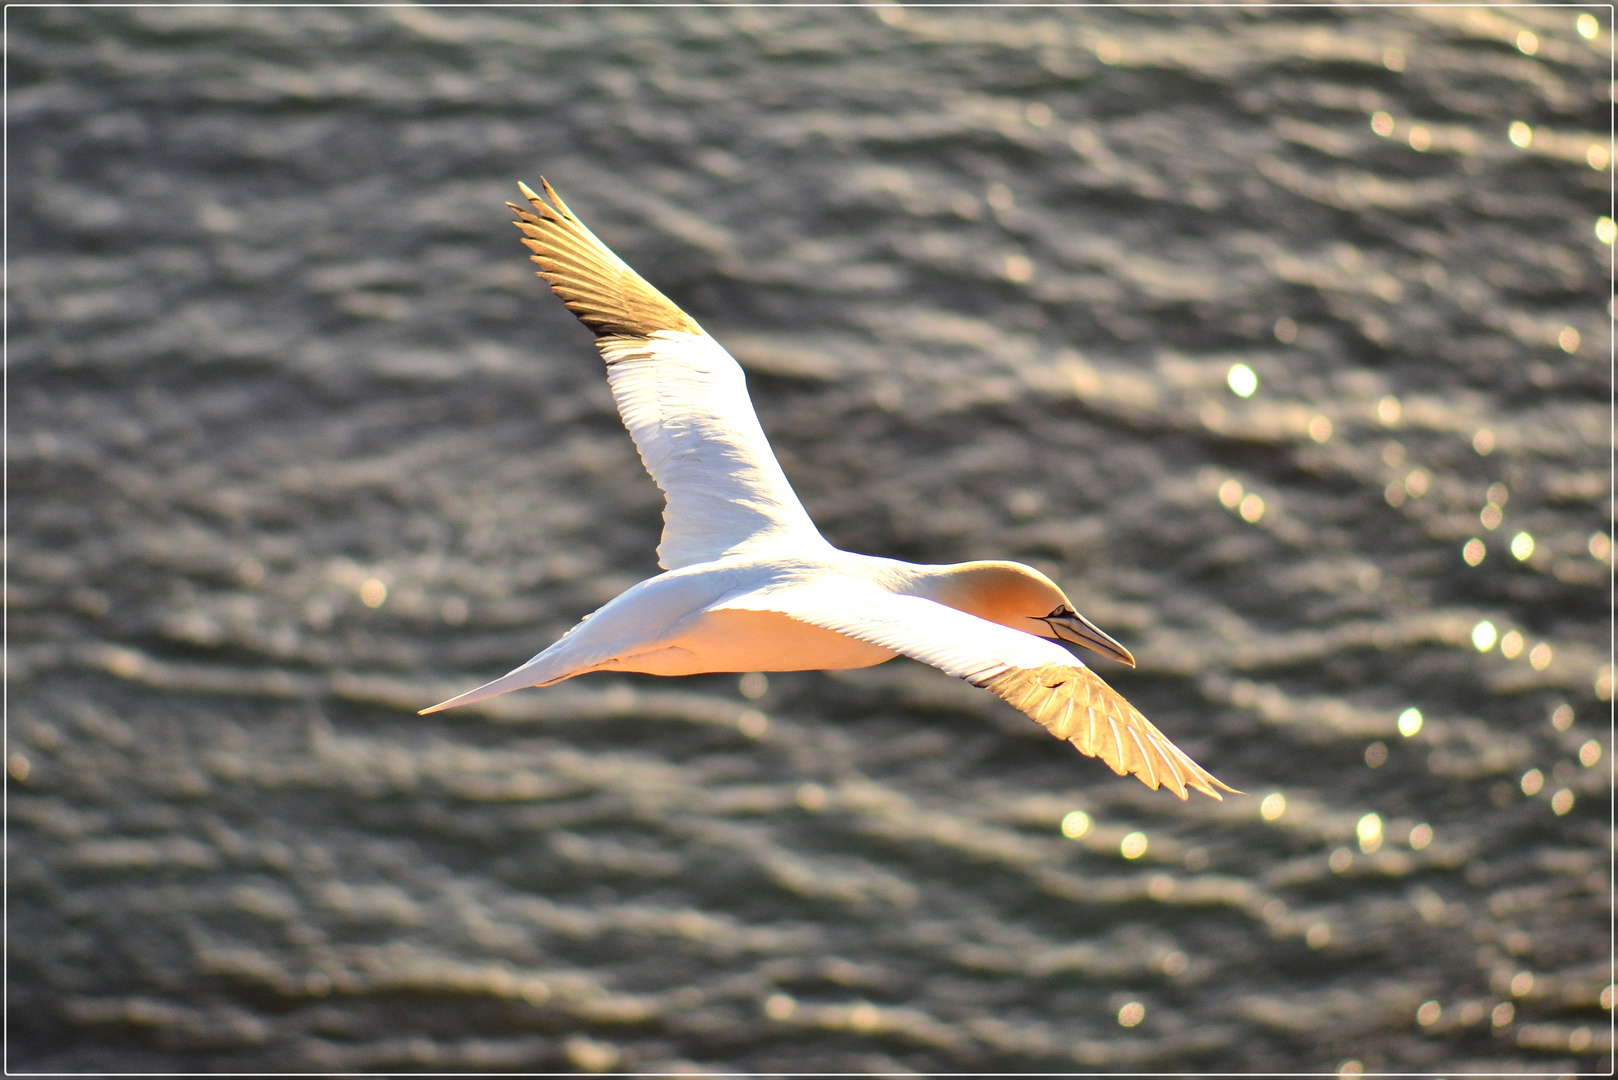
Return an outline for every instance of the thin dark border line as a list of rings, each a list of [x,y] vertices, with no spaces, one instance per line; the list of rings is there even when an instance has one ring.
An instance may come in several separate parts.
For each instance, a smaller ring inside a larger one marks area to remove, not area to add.
[[[331,2],[325,3],[224,2],[217,0],[196,3],[170,2],[5,3],[8,8],[307,8],[516,9],[530,8],[584,10],[599,8],[704,8],[724,11],[742,8],[824,8],[853,11],[887,8],[952,10],[957,9],[1179,8],[1252,9],[1261,10],[1301,8],[1314,9],[1340,7],[1355,10],[1385,8],[1443,8],[1466,9],[1558,8],[1562,9],[1605,8],[1612,12],[1612,4],[1539,2],[1481,3],[1448,3],[1443,0],[1409,3],[1346,3],[1341,0],[1324,0],[1318,3],[1287,1],[1271,3],[1242,0],[1238,2],[1150,2],[1126,0],[1117,3],[1095,2],[1021,2],[901,3],[894,0],[851,0],[847,3],[786,0],[778,3],[683,0],[655,0],[643,3],[615,0],[568,2],[415,3],[405,2],[360,3]]]
[[[414,1072],[404,1073],[342,1072],[343,1077],[378,1077],[391,1080],[402,1077],[577,1077],[581,1075],[608,1077],[676,1077],[689,1080],[693,1077],[902,1077],[913,1080],[919,1075],[913,1072],[800,1073],[794,1072],[749,1073],[714,1069],[700,1073],[678,1072],[591,1073],[565,1072]],[[1048,1078],[1087,1075],[1121,1077],[1229,1077],[1267,1076],[1284,1077],[1341,1077],[1341,1073],[1227,1073],[1189,1070],[1169,1073],[972,1073],[928,1072],[926,1077],[981,1077]],[[29,1072],[6,1072],[10,1076],[121,1077],[125,1076],[202,1077],[330,1076],[330,1073],[144,1072],[112,1073],[102,1072],[74,1072],[49,1073]],[[1456,1077],[1460,1080],[1491,1076],[1531,1077],[1609,1076],[1613,1073],[1554,1071],[1550,1072],[1468,1073],[1451,1071],[1444,1073],[1369,1072],[1349,1075],[1368,1077]]]
[[[5,597],[0,603],[0,754],[5,756],[4,766],[0,768],[0,843],[5,857],[0,858],[0,935],[0,979],[0,1006],[5,1014],[0,1019],[0,1066],[9,1076],[9,791],[9,375],[9,4],[0,19],[0,115],[5,119],[0,129],[0,258],[0,378],[0,596]]]
[[[826,8],[844,10],[887,8],[941,9],[1194,8],[1245,9],[1343,8],[1364,9],[1444,7],[1493,9],[1532,8],[1605,8],[1609,13],[1609,31],[1616,31],[1613,4],[1534,2],[1484,3],[1362,3],[1077,2],[931,3],[865,2],[680,2],[674,0],[640,3],[613,1],[594,3],[318,3],[214,2],[5,3],[0,23],[0,149],[0,209],[6,222],[0,241],[0,471],[0,595],[9,595],[9,18],[10,8],[336,8],[557,9],[620,8]],[[104,1072],[14,1073],[9,1069],[9,783],[0,778],[0,837],[5,853],[0,860],[0,934],[0,964],[4,969],[4,986],[0,988],[1,1066],[7,1076],[102,1076]],[[1618,432],[1618,245],[1609,245],[1609,433]],[[1609,218],[1618,219],[1618,113],[1611,100],[1618,95],[1618,52],[1609,54]],[[9,603],[0,604],[0,739],[9,769]],[[1618,590],[1614,568],[1609,568],[1609,678],[1618,655]],[[305,1076],[319,1073],[253,1072],[178,1073],[169,1071],[120,1073],[129,1076]],[[719,1071],[721,1076],[914,1076],[910,1073],[755,1073]],[[1609,507],[1618,506],[1618,444],[1609,443]],[[1233,1073],[1198,1071],[1198,1076],[1340,1076],[1340,1072]],[[1609,844],[1609,898],[1618,897],[1618,846]],[[415,1073],[424,1076],[566,1076],[574,1073]],[[931,1073],[936,1076],[1050,1077],[1067,1073]],[[1618,749],[1618,701],[1609,696],[1609,744]],[[1609,786],[1609,837],[1618,829],[1618,786]],[[1609,988],[1618,982],[1618,941],[1614,941],[1609,965]],[[1362,1076],[1437,1077],[1445,1073],[1367,1072]],[[1609,1032],[1618,1043],[1618,1008],[1609,1010]],[[599,1073],[612,1077],[690,1075],[686,1073]],[[1183,1072],[1113,1074],[1146,1077],[1179,1077]],[[1514,1073],[1519,1076],[1567,1076],[1559,1071]],[[1618,536],[1618,516],[1609,516],[1610,535]],[[395,1074],[360,1072],[345,1075],[390,1077]]]
[[[0,1019],[0,1066],[9,1076],[9,974],[9,792],[10,739],[9,732],[9,284],[9,4],[0,19],[0,151],[0,261],[0,353],[0,597],[5,597],[0,603],[0,753],[6,760],[0,764],[0,842],[4,846],[0,863],[0,936],[0,979],[0,1006],[5,1014]]]
[[[1609,245],[1609,424],[1606,435],[1609,458],[1609,537],[1618,537],[1618,529],[1614,525],[1614,515],[1618,510],[1618,448],[1614,435],[1618,430],[1618,338],[1614,332],[1618,309],[1618,246]],[[1609,688],[1609,746],[1618,751],[1618,697],[1612,693],[1614,662],[1618,655],[1618,592],[1614,588],[1614,567],[1618,565],[1609,544],[1609,655],[1607,667],[1607,684]],[[1609,184],[1609,220],[1618,220],[1618,164],[1613,155],[1618,144],[1618,50],[1610,52],[1608,97],[1609,121],[1609,161],[1613,179]],[[1611,840],[1618,830],[1618,788],[1611,781],[1618,769],[1618,762],[1610,762],[1608,767],[1609,783],[1609,904],[1618,903],[1618,851]],[[1609,1063],[1618,1064],[1618,1008],[1609,1008]],[[1611,939],[1611,928],[1614,917],[1609,915],[1609,937],[1613,953],[1609,961],[1608,995],[1618,983],[1618,942]],[[1615,9],[1608,4],[1609,15]],[[1609,16],[1609,29],[1614,20]]]

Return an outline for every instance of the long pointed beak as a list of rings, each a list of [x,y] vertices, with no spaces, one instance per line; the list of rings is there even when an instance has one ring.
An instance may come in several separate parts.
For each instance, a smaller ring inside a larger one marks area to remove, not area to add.
[[[1061,641],[1087,648],[1133,668],[1137,662],[1128,650],[1082,615],[1069,611],[1042,619]]]

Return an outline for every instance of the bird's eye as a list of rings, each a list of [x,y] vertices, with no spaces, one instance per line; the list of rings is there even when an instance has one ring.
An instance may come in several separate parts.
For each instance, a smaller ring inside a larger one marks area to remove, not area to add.
[[[1059,606],[1044,618],[1048,619],[1069,616],[1075,614],[1071,608],[1064,604]]]

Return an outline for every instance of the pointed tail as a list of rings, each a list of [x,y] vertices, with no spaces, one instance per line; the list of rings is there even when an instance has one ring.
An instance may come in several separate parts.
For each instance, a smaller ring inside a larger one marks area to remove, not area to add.
[[[478,702],[519,688],[550,685],[571,676],[545,678],[544,665],[536,664],[537,658],[503,676],[443,702],[419,711],[417,715],[426,715]]]

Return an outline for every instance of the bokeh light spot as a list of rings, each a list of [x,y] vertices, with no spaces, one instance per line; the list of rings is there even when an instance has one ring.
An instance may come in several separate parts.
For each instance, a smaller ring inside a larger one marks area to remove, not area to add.
[[[1372,813],[1368,813],[1359,820],[1356,827],[1356,833],[1362,853],[1370,854],[1379,849],[1383,841],[1382,822],[1379,815]]]
[[[1060,828],[1063,835],[1071,839],[1077,839],[1082,837],[1090,831],[1092,824],[1090,816],[1082,810],[1074,810],[1063,817]]]
[[[1524,639],[1520,632],[1513,630],[1503,635],[1500,642],[1500,648],[1502,655],[1509,659],[1513,659],[1520,654],[1525,644]]]
[[[1258,384],[1258,379],[1255,372],[1247,365],[1242,363],[1238,363],[1231,366],[1227,375],[1227,381],[1230,388],[1237,395],[1244,398],[1249,397],[1256,391]]]
[[[359,598],[364,605],[372,609],[379,608],[387,599],[387,587],[380,579],[372,577],[365,580],[359,588]]]

